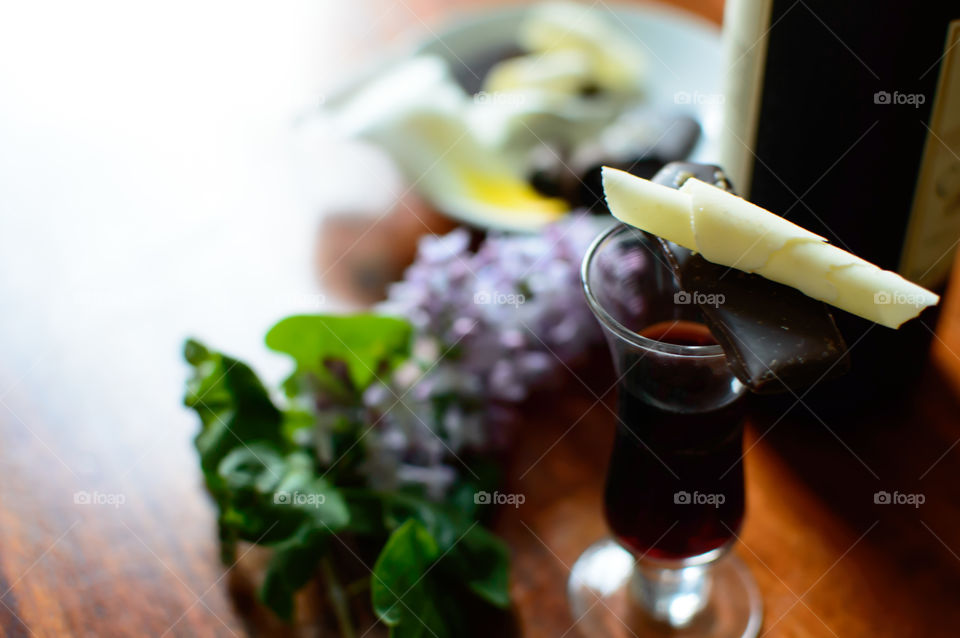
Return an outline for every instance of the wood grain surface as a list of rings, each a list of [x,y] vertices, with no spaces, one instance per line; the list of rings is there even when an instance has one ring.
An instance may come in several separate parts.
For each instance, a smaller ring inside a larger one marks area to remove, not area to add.
[[[61,216],[18,219],[16,241],[58,234],[62,250],[79,245],[74,259],[51,250],[29,266],[8,261],[13,245],[4,243],[0,297],[0,626],[2,637],[245,636],[336,636],[316,583],[301,593],[297,623],[283,626],[254,601],[264,553],[248,546],[238,564],[227,570],[219,563],[212,504],[204,493],[191,440],[197,424],[178,404],[186,368],[179,362],[178,343],[192,332],[253,361],[271,379],[280,379],[286,364],[263,353],[259,335],[288,305],[284,296],[314,289],[311,277],[316,219],[225,218],[234,228],[199,223],[173,209],[160,222],[137,222],[130,235],[165,238],[128,255],[108,239],[123,219],[72,227],[67,206]],[[765,604],[764,636],[793,638],[956,636],[960,620],[960,355],[960,296],[953,294],[946,303],[929,365],[901,407],[825,425],[799,410],[770,429],[770,416],[756,414],[747,430],[748,515],[737,551],[759,581]],[[569,566],[590,543],[606,534],[601,511],[601,487],[613,432],[612,398],[602,352],[571,375],[560,389],[545,391],[526,405],[507,467],[508,490],[526,494],[524,506],[500,510],[495,525],[511,545],[516,624],[525,637],[577,636],[564,594]],[[396,254],[407,255],[421,224],[400,210],[384,230],[327,220],[320,235],[320,269],[330,281],[343,276],[339,290],[357,288],[350,262],[337,264],[336,248],[356,244],[376,255],[396,237],[406,237]],[[443,19],[451,4],[410,0],[376,28],[382,36]],[[874,504],[877,490],[924,494],[925,503],[917,508]],[[718,23],[722,1],[675,3]],[[110,279],[71,276],[88,270],[86,262],[110,264]],[[291,245],[292,257],[273,249]],[[376,626],[366,636],[384,635]]]

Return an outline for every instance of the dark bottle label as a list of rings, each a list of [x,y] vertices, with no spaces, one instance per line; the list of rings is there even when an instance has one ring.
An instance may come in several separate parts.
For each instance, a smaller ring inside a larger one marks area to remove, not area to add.
[[[721,163],[748,199],[828,238],[831,242],[923,285],[939,289],[947,278],[960,229],[960,99],[958,24],[960,9],[955,2],[931,2],[920,9],[907,3],[884,0],[871,4],[869,28],[865,23],[863,4],[817,0],[801,3],[777,0],[730,0],[725,17],[725,40],[727,64],[726,127],[721,144]]]
[[[839,2],[832,0],[727,0],[724,19],[726,89],[724,130],[720,142],[720,163],[747,199],[828,238],[831,242],[886,269],[897,270],[907,278],[939,291],[944,290],[960,237],[960,29],[960,4],[955,0],[932,0],[921,5],[894,0]],[[846,406],[879,407],[901,395],[923,367],[939,311],[935,306],[895,332],[845,313],[836,313],[838,325],[852,349],[852,373],[840,380],[820,383],[811,401],[819,403],[818,410]]]
[[[941,287],[948,278],[960,235],[960,20],[954,20],[950,25],[926,138],[911,212],[898,270],[903,276],[929,288]],[[892,101],[897,98],[892,95],[879,96]]]

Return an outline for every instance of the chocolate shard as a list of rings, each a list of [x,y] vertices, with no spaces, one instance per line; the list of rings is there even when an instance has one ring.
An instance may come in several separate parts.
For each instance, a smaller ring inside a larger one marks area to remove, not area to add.
[[[736,376],[755,393],[791,392],[798,395],[821,380],[841,375],[849,370],[847,347],[826,305],[805,295],[796,289],[768,280],[763,277],[712,263],[685,248],[661,239],[661,243],[678,279],[681,288],[698,307],[714,337],[723,348]],[[683,162],[672,162],[659,171],[652,181],[678,189],[688,178],[693,177],[733,192],[730,182],[718,166]]]

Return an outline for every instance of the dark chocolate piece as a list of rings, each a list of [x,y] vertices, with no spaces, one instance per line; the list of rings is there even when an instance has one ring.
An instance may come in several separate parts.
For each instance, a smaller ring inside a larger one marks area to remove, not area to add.
[[[714,185],[732,193],[734,192],[733,188],[726,175],[720,167],[715,165],[681,161],[673,161],[664,166],[650,181],[676,189],[680,188],[686,180],[692,177],[704,182]]]
[[[635,108],[623,113],[600,133],[571,148],[544,145],[533,150],[529,158],[530,169],[529,180],[535,189],[544,195],[563,198],[573,206],[585,208],[595,214],[609,214],[603,194],[601,171],[603,166],[617,168],[646,179],[651,179],[667,163],[685,158],[695,146],[701,135],[700,123],[688,116],[660,112],[645,108]]]
[[[678,279],[680,286],[698,306],[712,334],[725,351],[730,365],[737,377],[755,393],[793,392],[798,395],[823,378],[831,378],[849,371],[847,347],[826,305],[791,287],[768,280],[763,277],[712,263],[685,248],[661,239],[661,243]],[[678,189],[688,178],[693,177],[733,192],[732,185],[718,166],[673,161],[658,172],[653,181]]]
[[[847,349],[830,313],[823,304],[792,288],[755,275],[713,264],[697,254],[687,259],[680,271],[682,286],[687,292],[696,291],[696,299],[708,300],[699,306],[715,339],[723,346],[734,372],[753,392],[764,393],[791,391],[798,394],[824,377],[842,374],[849,369]]]

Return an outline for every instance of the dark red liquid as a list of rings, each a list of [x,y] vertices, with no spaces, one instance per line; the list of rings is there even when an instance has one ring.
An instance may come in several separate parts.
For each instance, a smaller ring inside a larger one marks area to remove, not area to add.
[[[632,394],[629,379],[620,386],[618,426],[606,484],[605,505],[608,524],[621,543],[638,555],[661,560],[677,560],[702,554],[728,543],[739,530],[744,510],[742,454],[742,411],[737,400],[727,407],[708,412],[682,413],[665,411]],[[679,345],[714,345],[714,341],[704,326],[686,321],[654,325],[644,336]]]
[[[658,322],[641,331],[641,335],[650,339],[681,346],[709,346],[717,343],[708,329],[705,325],[691,321],[681,320]]]

